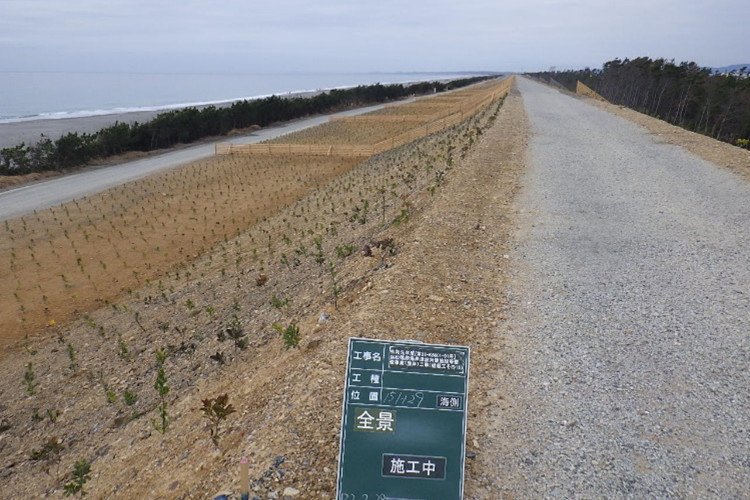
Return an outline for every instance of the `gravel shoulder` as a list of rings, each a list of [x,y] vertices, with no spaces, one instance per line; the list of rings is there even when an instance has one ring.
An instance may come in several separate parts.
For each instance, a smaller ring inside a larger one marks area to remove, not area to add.
[[[740,148],[682,128],[625,107],[578,96],[583,102],[626,119],[644,128],[654,136],[654,140],[659,143],[670,144],[682,147],[697,156],[716,165],[727,169],[742,177],[745,181],[750,181],[750,150]]]
[[[501,351],[509,366],[497,372],[497,383],[507,391],[494,421],[497,445],[490,448],[496,472],[497,498],[594,498],[745,497],[750,479],[750,436],[746,433],[750,406],[750,347],[747,334],[750,245],[750,187],[732,174],[679,148],[662,143],[643,128],[528,80],[518,79],[532,133],[522,193],[515,206],[518,226],[511,247],[510,318],[499,331],[507,340]]]

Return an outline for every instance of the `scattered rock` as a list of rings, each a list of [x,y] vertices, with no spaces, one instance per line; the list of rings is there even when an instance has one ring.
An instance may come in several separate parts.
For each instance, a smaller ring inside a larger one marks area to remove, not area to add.
[[[314,338],[316,339],[312,339],[307,343],[306,348],[307,350],[315,349],[321,346],[323,342],[324,341],[320,338]]]
[[[121,427],[128,423],[131,419],[132,418],[128,415],[123,415],[116,417],[113,421],[113,427],[116,428]]]
[[[283,492],[283,497],[286,498],[296,498],[300,493],[300,491],[292,487],[286,487]]]

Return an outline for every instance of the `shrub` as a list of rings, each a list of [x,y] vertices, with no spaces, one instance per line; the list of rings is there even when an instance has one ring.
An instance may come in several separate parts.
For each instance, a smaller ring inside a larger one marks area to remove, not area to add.
[[[203,405],[200,409],[209,421],[209,428],[212,442],[218,447],[219,437],[220,425],[228,416],[236,411],[231,404],[228,403],[228,395],[224,394],[214,398],[209,398],[201,400]]]
[[[352,245],[344,244],[346,245],[340,245],[336,247],[336,253],[339,258],[345,258],[353,254],[355,247]]]
[[[280,309],[288,305],[291,299],[287,298],[280,298],[274,293],[270,301],[270,305],[276,309]]]
[[[246,338],[246,334],[237,315],[234,313],[232,321],[226,329],[226,335],[233,340],[235,349],[235,353],[239,347],[239,349],[244,350],[248,345],[248,339]]]
[[[72,480],[64,485],[64,496],[70,496],[77,493],[82,497],[86,494],[83,488],[85,484],[90,478],[90,463],[84,459],[82,459],[75,462]]]
[[[299,327],[293,323],[285,328],[275,322],[272,327],[282,334],[282,338],[285,350],[294,347],[298,347],[301,335],[300,334]]]

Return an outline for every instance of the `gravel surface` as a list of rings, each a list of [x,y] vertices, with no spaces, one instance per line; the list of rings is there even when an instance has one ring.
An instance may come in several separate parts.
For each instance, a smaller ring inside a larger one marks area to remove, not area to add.
[[[744,180],[675,146],[661,144],[640,127],[528,80],[518,79],[532,133],[523,193],[517,201],[518,227],[511,256],[510,317],[503,329],[508,367],[498,371],[497,380],[505,392],[504,408],[492,423],[502,445],[493,452],[498,483],[509,498],[750,498],[750,269],[750,186]]]

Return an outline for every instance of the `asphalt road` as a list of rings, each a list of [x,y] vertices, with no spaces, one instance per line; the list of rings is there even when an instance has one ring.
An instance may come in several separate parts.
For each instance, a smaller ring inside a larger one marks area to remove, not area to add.
[[[494,428],[503,436],[501,449],[494,450],[498,484],[514,498],[750,498],[750,224],[750,185],[741,178],[678,147],[662,143],[644,129],[549,88],[519,78],[519,86],[532,128],[523,193],[517,203],[519,225],[511,256],[513,275],[510,288],[512,331],[506,332],[510,347],[502,353],[513,370],[496,381],[505,396]]]
[[[10,219],[28,213],[63,203],[150,175],[159,171],[170,169],[212,156],[214,152],[214,143],[188,147],[147,158],[112,166],[104,167],[55,178],[11,189],[0,193],[0,220]],[[227,139],[226,142],[241,143],[255,143],[325,123],[331,115],[323,115],[299,120],[261,129],[249,135]],[[353,116],[379,109],[383,105],[377,105],[336,113],[336,116]]]

